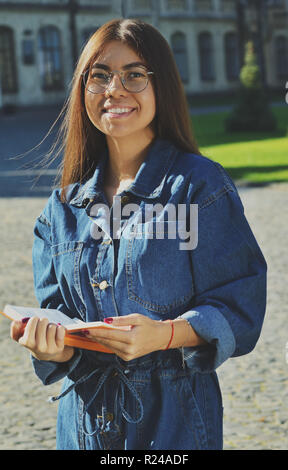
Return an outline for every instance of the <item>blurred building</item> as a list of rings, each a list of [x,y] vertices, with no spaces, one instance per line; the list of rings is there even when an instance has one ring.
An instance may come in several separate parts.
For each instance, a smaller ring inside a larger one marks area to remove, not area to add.
[[[98,27],[110,19],[118,17],[138,17],[156,26],[168,41],[172,48],[187,94],[222,92],[232,91],[239,84],[238,79],[239,69],[243,59],[244,44],[249,39],[253,39],[257,53],[263,80],[268,86],[285,88],[285,84],[288,78],[288,0],[76,0],[0,0],[0,64],[2,104],[13,104],[21,106],[62,103],[68,92],[74,66],[85,42]]]

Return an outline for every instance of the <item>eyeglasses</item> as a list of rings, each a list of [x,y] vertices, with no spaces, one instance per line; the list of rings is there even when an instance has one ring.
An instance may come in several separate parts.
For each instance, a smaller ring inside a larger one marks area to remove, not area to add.
[[[142,91],[147,87],[149,79],[149,75],[154,74],[154,73],[138,66],[139,67],[134,68],[124,71],[115,71],[109,72],[102,70],[98,69],[86,70],[82,75],[85,88],[90,92],[96,94],[100,94],[106,91],[110,86],[112,80],[115,74],[119,75],[121,82],[125,90],[132,93],[138,93]]]

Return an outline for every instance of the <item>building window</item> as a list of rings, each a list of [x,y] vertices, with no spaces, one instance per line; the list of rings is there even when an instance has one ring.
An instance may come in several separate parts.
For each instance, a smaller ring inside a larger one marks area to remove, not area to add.
[[[223,12],[231,13],[231,12],[235,11],[236,6],[236,2],[233,0],[222,0],[221,4],[221,8]]]
[[[57,27],[51,26],[47,26],[40,29],[38,38],[39,56],[39,64],[42,87],[45,90],[57,90],[63,88],[63,80],[62,69],[61,52],[60,33]]]
[[[266,4],[267,2],[268,6],[274,7],[278,8],[276,7],[284,7],[284,1],[282,0],[266,0]]]
[[[194,3],[194,5],[195,11],[204,12],[208,12],[213,10],[213,4],[212,0],[195,0]]]
[[[240,70],[240,65],[239,50],[238,39],[237,34],[233,32],[225,33],[224,39],[225,61],[226,70],[226,74],[227,80],[237,80],[239,76]]]
[[[186,10],[187,6],[187,4],[186,0],[166,0],[167,9],[169,10],[178,11],[182,11]]]
[[[211,81],[215,79],[214,55],[212,37],[211,33],[207,32],[203,32],[198,35],[198,46],[200,65],[200,76],[203,81]]]
[[[34,64],[35,60],[34,45],[34,39],[30,36],[32,36],[32,31],[28,29],[23,32],[22,49],[22,58],[23,64],[27,65],[31,65]]]
[[[34,64],[34,42],[32,39],[28,39],[24,38],[22,42],[22,56],[23,64],[27,65],[31,65]]]
[[[284,79],[282,78],[288,79],[288,38],[284,36],[278,36],[275,40],[275,48],[276,70],[276,74],[279,79]]]
[[[185,33],[177,32],[172,35],[171,40],[171,44],[175,59],[181,78],[183,82],[188,82],[189,80],[188,64],[187,51],[186,38]]]
[[[152,2],[151,0],[134,0],[133,5],[134,9],[138,11],[151,11],[152,7],[153,7]]]
[[[257,65],[261,68],[260,54],[261,45],[259,35],[258,33],[253,31],[252,33],[251,31],[251,39],[253,43],[254,52],[256,57],[256,61]]]
[[[0,74],[2,93],[4,94],[9,93],[13,93],[17,92],[17,87],[16,64],[15,59],[14,38],[14,34],[12,29],[8,27],[4,26],[0,26]]]
[[[85,45],[92,36],[99,28],[99,26],[95,26],[94,28],[90,27],[86,28],[82,31],[81,38],[83,46],[85,46]]]

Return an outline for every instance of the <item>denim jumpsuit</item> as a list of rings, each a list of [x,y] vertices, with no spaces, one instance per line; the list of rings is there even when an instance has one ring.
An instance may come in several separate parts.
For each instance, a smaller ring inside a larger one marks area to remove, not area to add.
[[[115,199],[110,209],[103,190],[103,182],[108,155],[107,151],[102,154],[93,176],[84,185],[74,184],[68,187],[68,203],[60,202],[60,190],[54,190],[36,223],[33,251],[33,265],[36,296],[42,308],[56,308],[68,315],[88,321],[102,320],[106,317],[139,313],[160,321],[181,317],[187,320],[193,328],[207,343],[203,346],[157,351],[127,362],[113,354],[77,349],[72,359],[65,363],[32,360],[35,372],[45,385],[64,379],[59,401],[57,425],[57,449],[126,449],[165,450],[222,449],[222,399],[215,370],[228,358],[249,353],[255,346],[260,334],[266,305],[266,263],[247,221],[235,186],[221,165],[207,158],[180,150],[167,140],[155,139],[132,184]],[[177,217],[170,212],[177,207]]]

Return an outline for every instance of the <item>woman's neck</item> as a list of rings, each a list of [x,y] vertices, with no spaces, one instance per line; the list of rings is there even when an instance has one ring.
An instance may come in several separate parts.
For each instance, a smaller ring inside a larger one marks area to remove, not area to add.
[[[106,176],[106,185],[118,188],[121,184],[121,182],[129,181],[133,181],[141,165],[145,159],[154,137],[153,133],[146,135],[140,139],[115,138],[107,137],[107,142],[109,154],[109,161]]]

